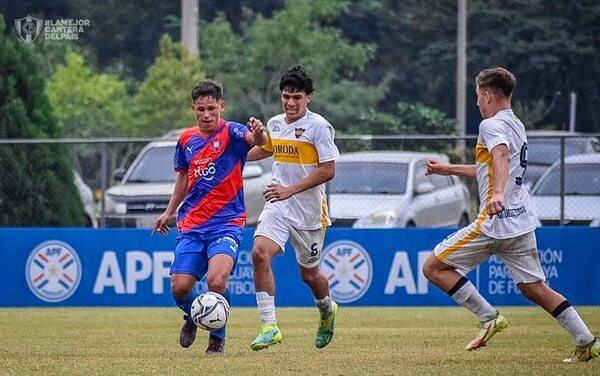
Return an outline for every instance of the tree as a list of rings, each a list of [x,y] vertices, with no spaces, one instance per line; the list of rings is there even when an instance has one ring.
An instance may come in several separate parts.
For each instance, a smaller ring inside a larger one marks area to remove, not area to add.
[[[240,36],[235,34],[231,25],[223,16],[202,25],[200,50],[208,75],[224,83],[226,97],[231,105],[229,116],[242,121],[252,115],[265,119],[281,111],[279,99],[279,80],[284,70],[295,64],[303,64],[315,81],[316,89],[313,99],[314,108],[323,109],[327,117],[342,132],[351,130],[350,125],[337,115],[343,113],[345,117],[358,117],[375,110],[375,106],[381,97],[381,87],[371,87],[355,79],[361,74],[374,50],[374,46],[367,44],[351,44],[345,41],[338,29],[327,26],[328,21],[338,16],[346,8],[346,2],[296,0],[285,2],[285,9],[274,12],[271,18],[252,15],[249,10]],[[359,90],[347,91],[348,86]],[[360,101],[363,106],[355,106]],[[339,93],[345,93],[341,99]]]
[[[70,50],[66,55],[64,65],[59,65],[51,78],[46,90],[49,99],[63,134],[68,137],[103,137],[125,135],[123,124],[119,124],[129,100],[125,83],[115,76],[108,74],[96,74],[86,65],[82,56]]]
[[[160,53],[156,60],[149,70],[146,78],[139,88],[133,100],[132,108],[124,125],[130,135],[158,136],[170,130],[179,128],[190,127],[195,121],[189,107],[191,102],[190,93],[195,83],[205,77],[199,58],[191,56],[186,49],[179,44],[173,42],[171,38],[165,35],[160,41]]]
[[[0,226],[76,226],[85,224],[82,204],[73,181],[74,178],[67,150],[59,145],[42,146],[38,145],[13,146],[0,146]],[[0,94],[0,138],[24,138],[57,137],[59,132],[52,110],[44,91],[44,81],[39,69],[39,62],[25,44],[4,34],[6,24],[0,14]]]

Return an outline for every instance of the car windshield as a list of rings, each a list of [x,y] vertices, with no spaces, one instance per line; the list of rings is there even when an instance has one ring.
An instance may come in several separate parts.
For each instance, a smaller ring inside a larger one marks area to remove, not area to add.
[[[163,182],[174,182],[176,175],[173,165],[173,160],[174,146],[167,146],[163,147],[153,147],[146,150],[137,163],[127,181],[128,183],[143,182],[143,183],[150,182],[154,183]]]
[[[600,163],[583,163],[579,164],[567,164],[565,167],[565,195],[596,195],[600,196]],[[533,195],[560,195],[560,165],[556,165],[552,170],[540,183]]]
[[[340,162],[336,164],[336,172],[335,177],[330,184],[329,191],[331,193],[374,194],[404,194],[406,190],[407,177],[408,173],[408,165],[403,163],[365,162]]]
[[[528,162],[534,164],[541,164],[550,165],[560,158],[560,153],[561,143],[559,138],[555,138],[553,139],[529,139],[528,144]],[[572,139],[565,139],[565,156],[583,153],[587,151],[585,147],[586,139]]]

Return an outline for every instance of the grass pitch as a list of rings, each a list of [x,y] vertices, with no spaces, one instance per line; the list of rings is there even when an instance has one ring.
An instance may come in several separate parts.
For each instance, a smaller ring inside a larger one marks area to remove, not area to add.
[[[196,342],[188,349],[181,349],[178,343],[181,315],[176,308],[60,308],[0,309],[0,376],[17,375],[310,375],[453,375],[600,375],[600,359],[580,364],[561,364],[562,360],[573,348],[572,340],[554,320],[539,308],[504,307],[500,310],[510,322],[509,328],[492,339],[487,347],[473,352],[462,350],[476,333],[475,319],[462,308],[353,308],[341,306],[333,342],[323,350],[314,347],[314,338],[318,317],[316,308],[278,308],[278,321],[283,334],[283,343],[258,352],[252,351],[248,346],[258,332],[258,315],[255,308],[234,308],[231,313],[226,356],[205,356],[207,333],[199,330]],[[595,334],[600,334],[600,307],[578,307],[578,311]]]

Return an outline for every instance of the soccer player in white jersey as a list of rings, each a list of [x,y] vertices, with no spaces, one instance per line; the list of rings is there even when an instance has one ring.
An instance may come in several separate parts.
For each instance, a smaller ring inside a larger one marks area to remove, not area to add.
[[[335,320],[338,308],[336,303],[331,300],[328,281],[318,268],[323,245],[326,226],[331,224],[328,213],[324,184],[335,176],[335,160],[340,156],[334,141],[335,130],[327,120],[307,108],[314,90],[312,80],[302,67],[297,65],[288,69],[283,75],[280,81],[281,101],[284,113],[271,118],[266,125],[269,137],[265,146],[253,148],[248,155],[248,161],[274,156],[271,184],[267,185],[264,195],[267,202],[261,215],[255,232],[252,253],[256,299],[262,327],[257,337],[251,344],[252,350],[260,350],[282,341],[282,335],[277,325],[275,310],[275,283],[270,263],[274,256],[284,252],[286,243],[290,239],[295,252],[302,280],[309,286],[320,314],[320,320],[316,335],[315,345],[319,348],[327,346],[333,337]]]
[[[543,308],[574,338],[576,345],[574,352],[564,362],[578,362],[587,361],[600,355],[600,343],[565,297],[550,288],[545,282],[545,276],[538,257],[535,233],[536,222],[532,216],[529,204],[529,195],[522,182],[527,164],[527,143],[524,126],[511,110],[511,98],[516,81],[512,73],[502,68],[484,69],[476,78],[477,103],[483,119],[479,128],[475,165],[458,165],[432,160],[427,163],[427,174],[452,175],[476,178],[481,202],[478,216],[474,222],[450,236],[437,245],[422,267],[426,278],[458,303],[476,315],[480,322],[480,330],[475,338],[466,345],[466,350],[474,350],[483,346],[496,334],[508,326],[508,321],[493,307],[488,303],[464,275],[493,255],[501,259],[507,266],[515,283],[526,298]]]

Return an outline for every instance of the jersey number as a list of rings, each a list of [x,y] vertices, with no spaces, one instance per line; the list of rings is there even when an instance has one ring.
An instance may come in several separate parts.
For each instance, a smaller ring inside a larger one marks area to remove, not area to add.
[[[318,255],[319,251],[317,247],[318,245],[317,243],[313,243],[311,246],[311,257],[314,257]]]
[[[523,143],[523,144],[520,151],[520,165],[523,169],[523,174],[522,172],[521,176],[516,177],[516,184],[519,185],[523,185],[524,175],[526,171],[528,163],[528,148],[527,143]]]

